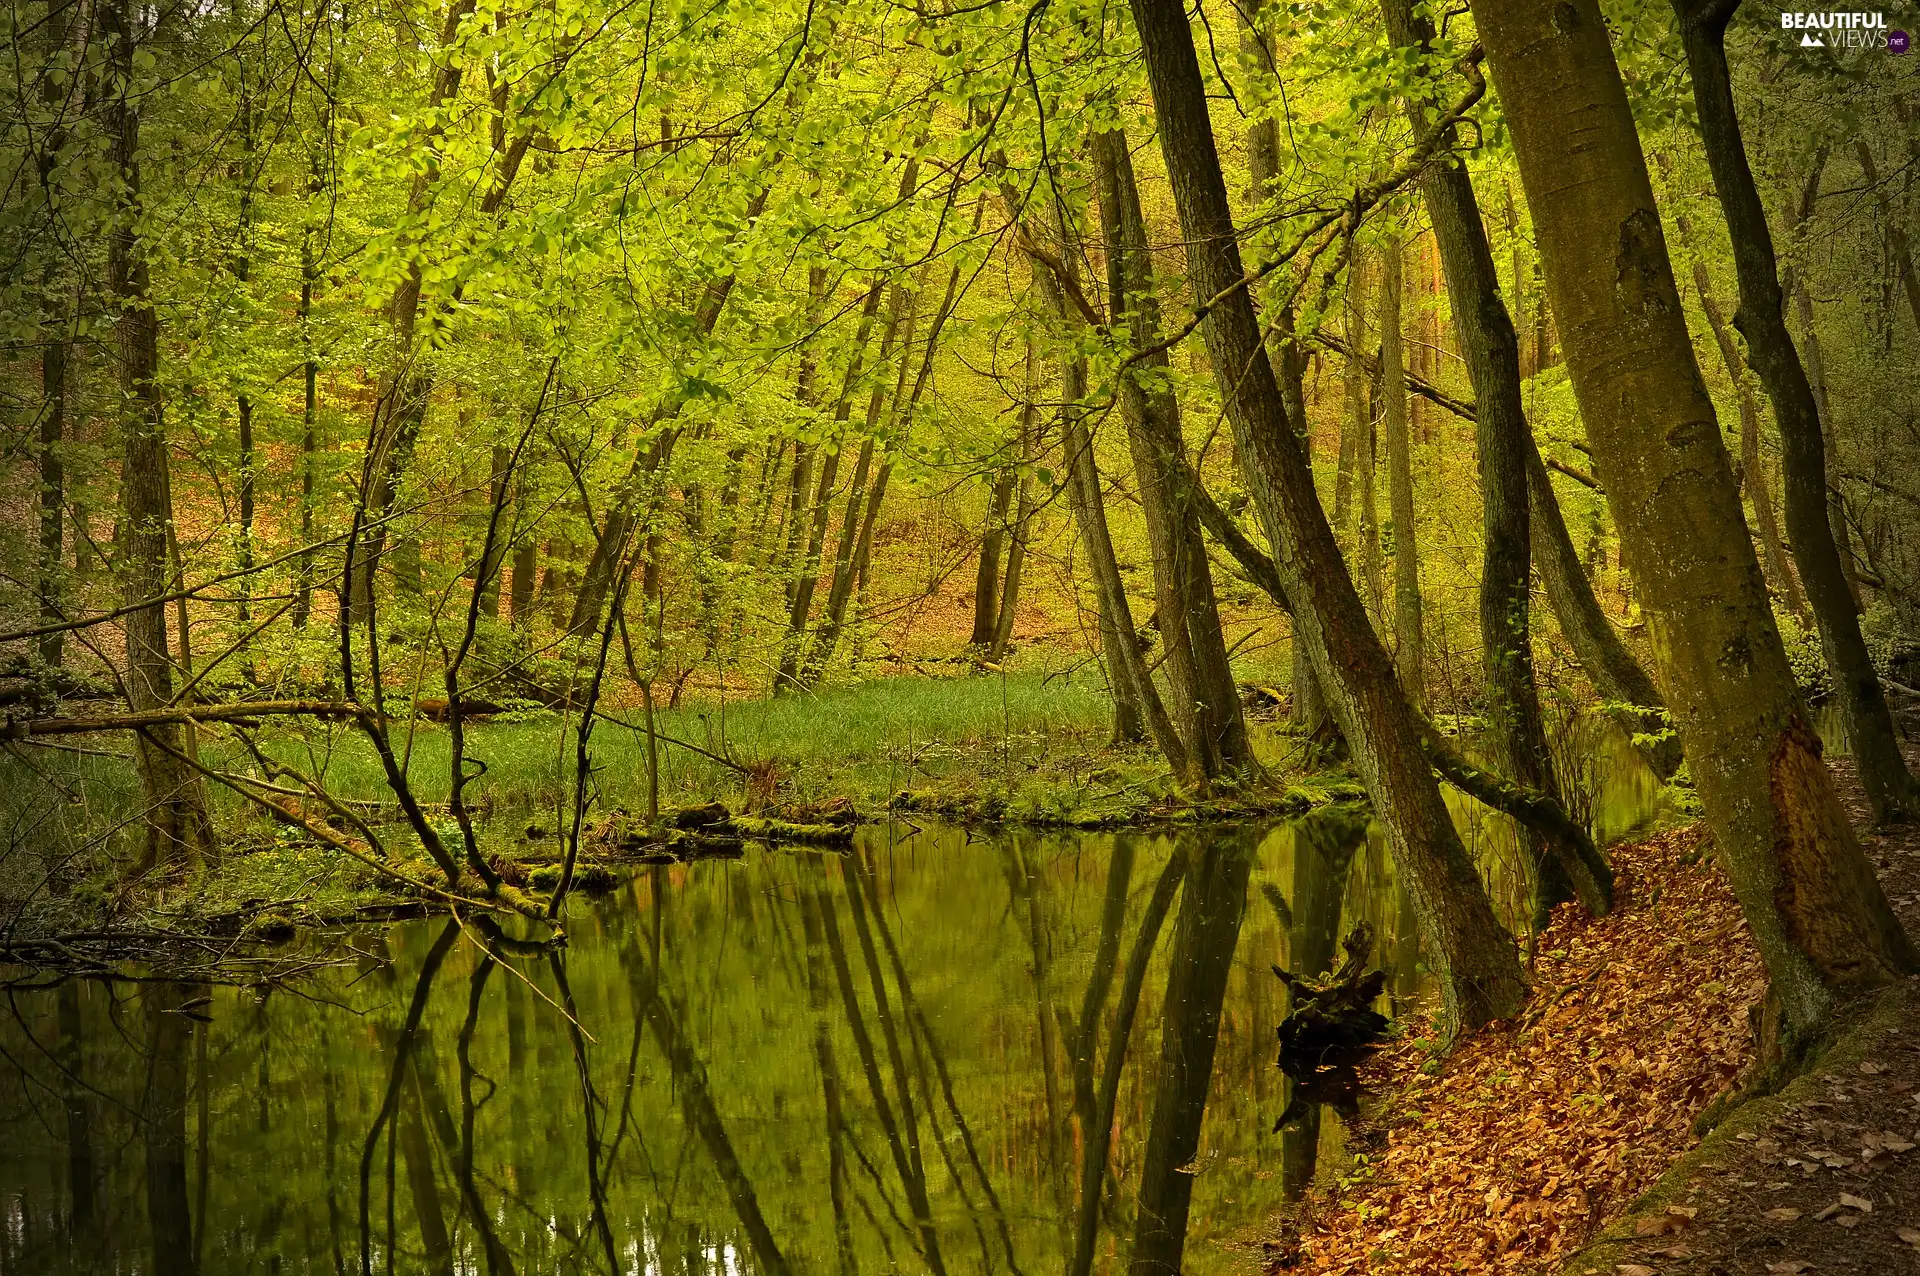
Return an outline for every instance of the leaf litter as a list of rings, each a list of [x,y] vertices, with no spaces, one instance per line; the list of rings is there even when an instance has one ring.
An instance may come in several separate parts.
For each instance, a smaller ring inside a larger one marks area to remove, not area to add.
[[[1619,902],[1614,914],[1594,921],[1563,905],[1539,939],[1530,1004],[1520,1017],[1461,1041],[1435,1065],[1431,1038],[1409,1032],[1364,1066],[1364,1080],[1381,1097],[1350,1144],[1362,1147],[1342,1186],[1315,1188],[1299,1208],[1287,1243],[1269,1245],[1269,1268],[1335,1275],[1375,1271],[1498,1273],[1535,1271],[1571,1253],[1659,1177],[1674,1159],[1697,1142],[1693,1119],[1733,1081],[1752,1053],[1747,1009],[1764,991],[1763,969],[1732,894],[1711,862],[1707,832],[1697,824],[1612,849]],[[1695,1206],[1681,1204],[1649,1223],[1647,1235],[1682,1236],[1693,1225]]]

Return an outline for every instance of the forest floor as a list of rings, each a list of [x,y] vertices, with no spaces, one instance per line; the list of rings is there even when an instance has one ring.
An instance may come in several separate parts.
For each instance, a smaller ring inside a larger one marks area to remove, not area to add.
[[[1378,1096],[1348,1140],[1355,1157],[1334,1188],[1317,1188],[1257,1243],[1268,1272],[1566,1273],[1587,1276],[1730,1276],[1839,1272],[1869,1274],[1920,1272],[1920,1042],[1920,980],[1909,981],[1856,1011],[1857,1020],[1810,1071],[1776,1095],[1739,1106],[1703,1143],[1693,1131],[1698,1117],[1752,1058],[1748,1011],[1764,991],[1764,972],[1731,893],[1711,859],[1710,834],[1698,824],[1609,850],[1620,872],[1620,908],[1597,922],[1564,907],[1537,945],[1533,998],[1522,1017],[1471,1037],[1439,1059],[1432,1039],[1408,1033],[1364,1069]],[[1910,933],[1920,933],[1920,829],[1868,835],[1868,848]],[[1864,826],[1859,790],[1844,762],[1835,766],[1849,807]]]

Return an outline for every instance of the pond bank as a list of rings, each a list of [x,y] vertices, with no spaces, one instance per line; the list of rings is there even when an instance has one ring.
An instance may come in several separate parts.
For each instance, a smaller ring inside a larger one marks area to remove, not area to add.
[[[1831,1045],[1809,1070],[1778,1093],[1742,1106],[1562,1270],[1562,1276],[1793,1276],[1803,1272],[1863,1276],[1920,1271],[1920,1036],[1920,977],[1887,990],[1841,1016]],[[1920,932],[1920,830],[1910,825],[1867,833],[1862,840],[1909,935]],[[1848,810],[1864,826],[1867,810],[1848,761],[1834,764]]]
[[[1743,1276],[1920,1271],[1920,1005],[1920,978],[1894,988],[1843,1015],[1830,1048],[1780,1093],[1739,1106],[1702,1141],[1693,1131],[1700,1113],[1753,1057],[1747,1010],[1764,992],[1764,972],[1729,889],[1712,861],[1709,834],[1698,824],[1609,849],[1627,886],[1619,912],[1595,923],[1562,910],[1539,944],[1534,996],[1521,1020],[1478,1035],[1436,1062],[1417,1038],[1396,1042],[1365,1070],[1379,1094],[1358,1143],[1366,1146],[1341,1186],[1317,1191],[1256,1240],[1266,1270],[1336,1275],[1365,1272],[1557,1273],[1561,1276]],[[1862,833],[1890,897],[1910,933],[1920,930],[1920,828]],[[1856,826],[1866,828],[1867,810],[1847,758],[1831,764]]]
[[[1352,1145],[1359,1149],[1338,1184],[1316,1189],[1257,1240],[1268,1270],[1337,1274],[1375,1271],[1500,1273],[1536,1270],[1569,1254],[1657,1179],[1674,1157],[1694,1143],[1694,1118],[1735,1077],[1750,1055],[1747,1009],[1764,988],[1762,969],[1731,893],[1709,859],[1705,827],[1696,825],[1610,849],[1618,874],[1619,908],[1607,918],[1589,921],[1564,906],[1540,939],[1533,971],[1534,995],[1522,1017],[1461,1042],[1442,1058],[1432,1038],[1409,1032],[1364,1070],[1379,1093]]]

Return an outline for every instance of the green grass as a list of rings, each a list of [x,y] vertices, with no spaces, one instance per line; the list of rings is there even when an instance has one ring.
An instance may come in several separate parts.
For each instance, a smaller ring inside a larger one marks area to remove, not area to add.
[[[990,784],[981,768],[1016,769],[1037,747],[1086,751],[1104,744],[1112,711],[1103,686],[1092,672],[1071,678],[1034,672],[952,679],[902,677],[781,699],[693,705],[657,714],[657,732],[772,773],[780,797],[806,801],[845,795],[870,806],[899,789],[955,777]],[[486,766],[466,792],[471,803],[490,802],[496,815],[549,812],[568,794],[575,761],[574,731],[555,714],[529,720],[475,724],[467,730],[467,756]],[[391,797],[377,755],[357,730],[337,725],[281,732],[269,745],[274,756],[313,775],[342,797],[379,800]],[[592,741],[603,806],[639,810],[645,805],[647,763],[643,713],[623,710],[596,725]],[[699,753],[662,740],[660,747],[660,800],[665,807],[739,798],[747,786],[746,776]],[[419,722],[393,732],[395,748],[407,752],[409,778],[423,801],[447,798],[451,736],[445,726]]]

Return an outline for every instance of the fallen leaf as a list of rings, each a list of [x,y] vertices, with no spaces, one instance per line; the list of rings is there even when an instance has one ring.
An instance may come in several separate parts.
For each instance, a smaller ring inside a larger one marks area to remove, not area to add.
[[[1851,1214],[1844,1215],[1833,1220],[1838,1226],[1844,1228],[1851,1228],[1857,1225],[1861,1221],[1862,1215]]]
[[[1859,1070],[1863,1075],[1878,1075],[1888,1071],[1887,1065],[1871,1060],[1865,1060],[1860,1063]]]
[[[1630,1263],[1623,1263],[1616,1266],[1616,1272],[1621,1276],[1657,1276],[1656,1269],[1642,1264]]]
[[[1871,1213],[1873,1209],[1873,1204],[1870,1199],[1844,1192],[1839,1195],[1839,1204],[1858,1210],[1864,1213]]]
[[[1816,1212],[1813,1217],[1815,1221],[1825,1221],[1841,1211],[1841,1206],[1837,1201]]]
[[[1908,1227],[1900,1227],[1896,1233],[1901,1241],[1920,1248],[1920,1229]]]
[[[1802,1214],[1801,1210],[1791,1207],[1780,1207],[1765,1211],[1763,1217],[1773,1221],[1790,1222],[1798,1220]]]
[[[1812,1268],[1813,1264],[1807,1261],[1794,1259],[1767,1264],[1767,1272],[1772,1273],[1777,1273],[1783,1276],[1795,1276]]]

